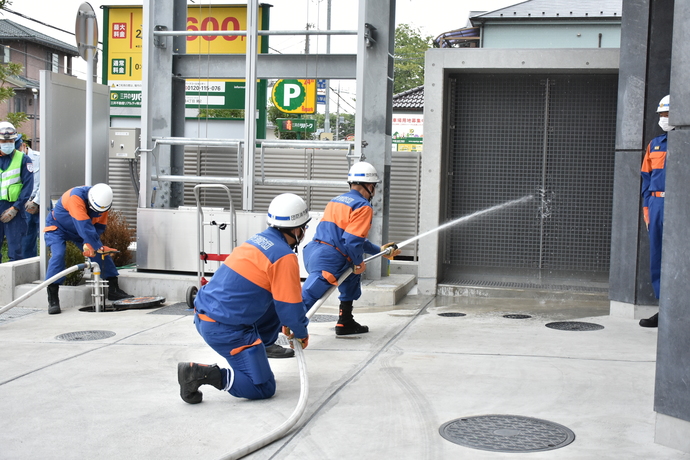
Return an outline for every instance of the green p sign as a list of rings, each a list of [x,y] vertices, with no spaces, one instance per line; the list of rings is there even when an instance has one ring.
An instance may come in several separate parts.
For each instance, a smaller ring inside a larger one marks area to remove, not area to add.
[[[272,102],[278,109],[285,113],[314,113],[316,110],[316,81],[313,79],[305,80],[278,80],[273,87],[272,96]]]

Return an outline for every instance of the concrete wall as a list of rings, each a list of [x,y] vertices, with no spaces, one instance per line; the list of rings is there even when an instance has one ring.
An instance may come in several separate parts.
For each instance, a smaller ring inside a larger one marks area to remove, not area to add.
[[[619,49],[511,49],[483,49],[431,49],[425,53],[424,154],[422,158],[422,193],[420,211],[420,234],[428,231],[443,223],[445,216],[442,211],[445,207],[443,192],[446,185],[446,164],[447,150],[445,132],[447,124],[447,80],[450,73],[472,72],[477,73],[600,73],[617,72],[619,64]],[[421,294],[435,294],[441,261],[439,246],[439,234],[419,240],[418,288]]]

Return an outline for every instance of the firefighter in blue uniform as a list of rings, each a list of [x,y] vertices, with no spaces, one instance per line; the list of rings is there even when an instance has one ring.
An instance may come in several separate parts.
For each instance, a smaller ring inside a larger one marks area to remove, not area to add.
[[[65,260],[66,242],[70,240],[82,248],[84,256],[90,258],[100,266],[102,278],[108,281],[108,300],[118,300],[133,297],[119,288],[118,272],[111,257],[102,255],[116,251],[102,244],[100,238],[107,226],[108,214],[112,204],[113,193],[109,185],[100,183],[95,185],[75,187],[65,192],[58,201],[53,210],[48,213],[44,230],[46,246],[50,247],[51,254],[46,273],[47,280],[65,269]],[[49,314],[57,314],[61,312],[59,300],[59,285],[63,283],[64,277],[48,286]]]
[[[14,126],[8,122],[0,122],[0,246],[5,236],[7,240],[9,261],[21,260],[23,257],[22,252],[22,239],[26,232],[26,227],[24,205],[30,198],[33,188],[33,165],[30,158],[14,147],[18,135]]]
[[[381,247],[370,242],[367,237],[370,230],[373,216],[371,201],[375,195],[377,184],[381,182],[374,166],[366,162],[357,162],[350,169],[348,176],[350,191],[334,198],[328,203],[313,239],[303,250],[305,267],[309,274],[304,284],[302,294],[306,307],[310,308],[331,288],[348,268],[353,267],[353,273],[338,286],[340,304],[338,321],[335,329],[336,335],[346,335],[364,333],[369,331],[368,327],[355,322],[353,315],[353,301],[361,297],[361,273],[365,271],[364,254],[378,254],[396,243],[388,243]],[[396,248],[389,255],[383,256],[391,260],[402,252]]]
[[[663,225],[665,186],[667,143],[667,132],[675,128],[668,124],[669,106],[669,98],[668,94],[661,100],[657,109],[659,116],[659,125],[665,133],[651,140],[647,147],[641,168],[642,184],[641,192],[643,199],[643,212],[649,235],[650,245],[650,263],[652,284],[655,296],[658,300],[660,293],[660,283]],[[658,327],[658,312],[652,317],[640,320],[640,327]]]
[[[277,384],[270,367],[266,350],[275,344],[282,324],[284,334],[296,337],[306,349],[308,342],[306,309],[302,301],[298,260],[294,250],[304,237],[307,224],[310,219],[306,204],[299,196],[286,192],[274,198],[269,206],[267,220],[269,227],[264,231],[255,235],[233,250],[208,283],[200,289],[195,299],[195,323],[197,330],[207,344],[227,360],[230,368],[187,362],[178,363],[178,380],[181,398],[190,405],[202,402],[202,393],[198,390],[201,385],[209,384],[236,397],[251,399],[265,399],[274,396]]]

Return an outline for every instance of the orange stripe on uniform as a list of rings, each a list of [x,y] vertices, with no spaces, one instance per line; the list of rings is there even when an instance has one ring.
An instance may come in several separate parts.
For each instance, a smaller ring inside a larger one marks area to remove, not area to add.
[[[94,218],[90,219],[94,225],[97,224],[101,224],[105,226],[107,226],[108,218],[109,211],[104,212],[101,216]]]
[[[329,202],[324,211],[324,214],[320,220],[334,223],[338,227],[344,231],[350,221],[351,208],[345,204],[337,202]]]
[[[331,285],[336,285],[337,287],[337,280],[334,275],[329,272],[325,271],[322,271],[322,274],[323,278],[327,280]]]
[[[368,206],[363,206],[352,213],[350,217],[350,222],[344,230],[349,234],[363,238],[366,238],[371,227],[373,216],[373,209]]]
[[[56,226],[48,226],[43,229],[44,232],[48,232],[52,231],[57,230],[58,227]]]
[[[299,270],[299,263],[296,254],[290,253],[277,260],[272,266],[269,275],[271,279],[271,290],[274,300],[289,303],[301,303],[302,299]]]
[[[268,291],[271,291],[271,284],[267,273],[271,265],[270,260],[257,248],[245,242],[241,245],[234,249],[225,261],[224,264],[251,282]]]
[[[231,350],[230,355],[234,356],[247,349],[251,347],[259,345],[262,342],[260,338],[257,338],[255,342],[249,345],[247,345],[235,348]]]
[[[85,202],[77,195],[69,195],[71,188],[70,191],[64,193],[61,199],[63,207],[69,212],[70,216],[79,221],[90,220],[90,218],[88,215]]]
[[[666,152],[650,152],[651,167],[654,169],[664,169],[665,162]]]

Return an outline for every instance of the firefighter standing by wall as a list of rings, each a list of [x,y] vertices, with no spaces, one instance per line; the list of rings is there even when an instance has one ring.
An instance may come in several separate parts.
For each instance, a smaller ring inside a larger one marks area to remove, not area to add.
[[[659,124],[665,133],[656,137],[648,144],[641,169],[643,206],[644,219],[649,233],[650,247],[650,262],[652,286],[657,300],[660,295],[660,283],[663,225],[665,186],[667,143],[667,132],[675,128],[668,124],[669,106],[669,98],[668,94],[661,100],[657,109],[659,116]],[[640,320],[640,327],[658,327],[658,313],[649,318]]]
[[[0,122],[0,246],[5,236],[7,240],[9,261],[22,260],[22,239],[26,232],[24,205],[29,199],[34,185],[33,172],[33,166],[30,158],[14,148],[17,137],[17,132],[14,126],[8,122]]]

